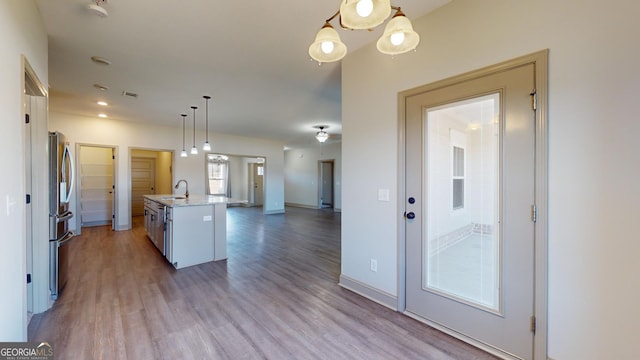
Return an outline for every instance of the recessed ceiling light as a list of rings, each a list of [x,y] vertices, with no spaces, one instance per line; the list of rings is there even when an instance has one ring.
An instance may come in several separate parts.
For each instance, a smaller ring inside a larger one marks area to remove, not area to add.
[[[107,115],[102,113],[101,113],[97,115],[101,118],[107,118]]]
[[[94,84],[93,86],[98,89],[102,91],[104,91],[108,90],[108,87],[98,84]]]
[[[94,63],[102,65],[110,65],[111,63],[111,61],[105,58],[97,56],[92,56],[91,59]]]
[[[104,101],[97,101],[97,104],[103,106],[108,106],[108,103]]]

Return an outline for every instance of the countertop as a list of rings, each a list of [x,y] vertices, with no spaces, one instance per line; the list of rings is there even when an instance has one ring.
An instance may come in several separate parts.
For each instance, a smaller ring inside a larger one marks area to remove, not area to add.
[[[189,198],[185,198],[183,194],[157,194],[153,195],[144,195],[144,197],[148,199],[169,207],[194,206],[201,206],[234,203],[242,203],[243,201],[234,200],[234,199],[222,196],[200,195],[190,195]]]

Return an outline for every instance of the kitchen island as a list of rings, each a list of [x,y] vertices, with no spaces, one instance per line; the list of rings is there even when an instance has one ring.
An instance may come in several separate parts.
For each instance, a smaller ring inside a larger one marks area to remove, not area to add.
[[[169,262],[177,269],[212,261],[223,260],[227,258],[226,249],[226,209],[229,199],[221,196],[193,196],[187,197],[180,195],[144,195],[145,209],[145,229],[151,241]]]

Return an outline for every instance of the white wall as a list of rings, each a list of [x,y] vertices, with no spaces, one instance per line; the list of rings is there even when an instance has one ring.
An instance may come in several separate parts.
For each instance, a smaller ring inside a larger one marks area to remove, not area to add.
[[[342,61],[343,129],[343,189],[342,274],[382,291],[397,295],[397,205],[399,200],[394,195],[390,203],[376,201],[377,188],[397,189],[398,111],[397,94],[401,91],[544,49],[550,49],[548,129],[549,140],[549,205],[548,252],[549,288],[548,355],[555,359],[623,359],[640,358],[637,324],[640,319],[640,287],[637,280],[640,269],[637,217],[640,212],[640,190],[636,185],[640,172],[637,145],[640,123],[637,116],[640,54],[637,20],[640,3],[630,0],[600,1],[568,0],[543,0],[532,2],[505,0],[456,0],[441,9],[414,22],[414,27],[421,35],[422,41],[417,51],[392,58],[379,54],[373,44],[350,54]],[[369,258],[378,258],[378,273],[369,272]],[[383,169],[377,165],[384,161],[390,165]]]
[[[2,166],[3,175],[0,179],[0,225],[3,230],[0,235],[0,303],[0,341],[26,341],[27,336],[26,319],[26,268],[25,211],[24,200],[25,196],[24,161],[24,127],[22,99],[24,74],[21,64],[21,55],[25,56],[41,82],[47,86],[48,76],[47,37],[38,11],[34,1],[29,0],[19,1],[0,1],[0,42],[2,49],[0,53],[0,121],[1,127],[0,142],[3,153]],[[46,154],[32,154],[36,157],[46,158]],[[32,126],[42,126],[46,128],[46,124],[33,124]],[[7,203],[14,204],[7,208]],[[46,183],[48,179],[41,179]]]
[[[64,133],[72,145],[77,142],[113,146],[118,147],[118,156],[116,160],[117,182],[116,186],[118,215],[117,216],[117,228],[121,230],[131,228],[129,199],[130,193],[130,174],[129,154],[130,148],[159,149],[173,149],[175,154],[173,173],[175,179],[186,179],[189,183],[190,195],[205,195],[205,162],[203,152],[183,158],[179,156],[182,144],[181,129],[177,127],[150,126],[132,122],[118,121],[111,119],[90,118],[51,112],[49,120],[49,128]],[[265,213],[284,212],[284,165],[283,144],[275,141],[234,136],[212,133],[212,153],[252,153],[263,154],[267,159],[269,166],[265,188]],[[196,134],[197,138],[202,139],[204,134]],[[69,226],[75,228],[73,218]],[[182,192],[181,188],[173,191]]]
[[[340,210],[342,206],[342,164],[341,143],[331,143],[314,146],[310,148],[292,149],[285,151],[285,201],[291,204],[307,206],[317,208],[319,203],[318,196],[318,178],[319,174],[318,163],[319,160],[335,160],[334,165],[334,209]]]

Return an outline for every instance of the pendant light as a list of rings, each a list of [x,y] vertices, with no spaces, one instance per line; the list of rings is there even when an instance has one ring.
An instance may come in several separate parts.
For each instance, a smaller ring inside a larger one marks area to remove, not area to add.
[[[193,110],[193,146],[191,149],[191,154],[196,155],[198,154],[198,151],[195,145],[195,136],[196,128],[195,130],[196,122],[196,118],[195,114],[197,107],[195,106],[191,106],[191,107]]]
[[[182,150],[180,154],[181,157],[186,157],[188,156],[186,151],[185,148],[185,120],[187,115],[185,114],[181,114],[182,118],[183,126],[183,135]]]
[[[206,95],[202,97],[205,99],[206,103],[206,119],[205,117],[206,124],[205,137],[206,135],[205,142],[203,145],[203,151],[211,151],[211,146],[208,140],[208,103],[210,98],[211,100],[211,96]]]

